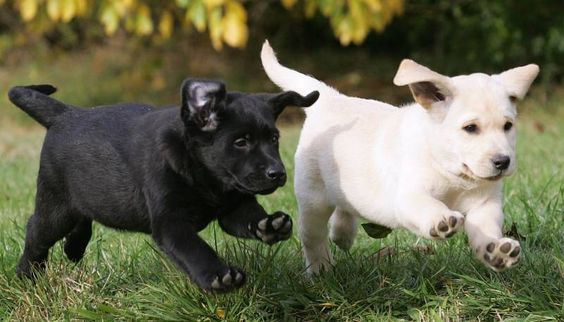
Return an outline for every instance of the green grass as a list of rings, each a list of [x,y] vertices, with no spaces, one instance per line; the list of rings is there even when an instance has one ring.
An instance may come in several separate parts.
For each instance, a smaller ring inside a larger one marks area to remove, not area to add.
[[[519,321],[564,320],[564,171],[564,108],[564,93],[558,92],[555,99],[545,99],[543,91],[537,89],[520,109],[523,115],[519,126],[518,155],[519,171],[505,182],[506,229],[514,223],[522,236],[523,256],[520,266],[502,273],[492,272],[474,259],[464,234],[458,234],[446,243],[424,241],[405,231],[394,231],[386,239],[374,240],[361,231],[350,254],[332,248],[336,259],[334,270],[312,280],[306,277],[298,236],[272,247],[253,241],[243,241],[227,236],[214,224],[201,233],[226,261],[244,268],[248,275],[248,285],[233,293],[221,295],[205,294],[189,282],[186,276],[161,254],[147,235],[118,232],[97,225],[83,261],[75,265],[64,257],[60,242],[52,249],[47,271],[35,284],[15,278],[15,267],[23,246],[26,221],[33,209],[38,159],[44,132],[23,113],[11,106],[4,95],[0,100],[0,320],[25,321],[90,319],[99,320],[207,320],[258,321],[262,320],[317,321],[377,321],[389,319],[422,320],[510,320]],[[0,68],[0,87],[6,88],[15,84],[50,82],[60,86],[59,98],[74,104],[87,106],[125,100],[135,100],[164,104],[176,102],[179,79],[198,71],[204,75],[223,75],[232,90],[274,90],[256,64],[227,64],[219,70],[203,66],[197,54],[189,55],[190,65],[179,68],[176,60],[150,55],[95,50],[92,54],[73,54],[46,64],[32,57],[30,63]],[[407,89],[393,91],[381,84],[391,84],[391,75],[385,77],[362,64],[349,74],[338,72],[306,57],[311,66],[318,66],[321,71],[306,69],[316,75],[321,75],[346,93],[383,98],[393,102],[406,101]],[[289,184],[271,195],[260,199],[268,211],[282,210],[296,217],[296,205],[290,176]],[[293,174],[293,154],[299,134],[299,128],[286,126],[283,130],[281,150],[289,175]],[[378,256],[384,247],[393,247],[395,251],[391,256]],[[151,65],[152,72],[136,72],[140,63]],[[371,66],[390,66],[370,57]],[[331,56],[326,61],[339,61],[342,66],[353,65]],[[430,247],[431,252],[422,252],[414,245]],[[262,75],[252,83],[248,75]],[[222,59],[214,56],[212,67]],[[242,72],[233,71],[238,65]]]
[[[295,235],[289,240],[271,247],[252,241],[243,241],[227,236],[214,223],[202,233],[227,262],[242,266],[249,273],[246,287],[229,294],[217,295],[202,293],[156,249],[148,235],[121,233],[96,225],[85,258],[78,264],[73,264],[64,257],[60,242],[52,249],[47,272],[35,284],[15,278],[15,265],[22,251],[26,219],[32,211],[39,152],[44,131],[33,126],[2,122],[0,137],[0,306],[0,318],[17,321],[30,320],[104,319],[135,320],[253,320],[364,321],[388,319],[425,320],[491,320],[538,321],[564,319],[563,298],[564,293],[563,208],[564,125],[561,117],[539,115],[522,119],[519,130],[518,154],[520,167],[518,172],[506,181],[506,228],[514,223],[522,237],[523,259],[518,267],[502,273],[491,272],[473,258],[465,236],[461,233],[444,243],[421,240],[404,231],[395,231],[383,240],[371,239],[361,232],[351,252],[345,253],[332,247],[337,259],[334,270],[312,280],[305,276],[299,241]],[[270,211],[281,210],[297,215],[291,177],[288,185],[260,201]],[[292,157],[299,133],[299,128],[284,128],[281,149],[289,174],[293,173]],[[378,251],[386,246],[394,247],[395,253],[389,256],[378,256]],[[420,252],[414,246],[430,245],[431,253]]]

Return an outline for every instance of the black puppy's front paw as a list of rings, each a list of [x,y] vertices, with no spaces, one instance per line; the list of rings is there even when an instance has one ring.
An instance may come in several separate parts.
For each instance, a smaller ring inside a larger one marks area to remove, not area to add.
[[[219,293],[223,293],[231,291],[239,288],[244,285],[246,281],[246,277],[245,273],[241,269],[234,267],[226,267],[216,272],[208,275],[199,283],[204,290]]]
[[[286,240],[292,235],[292,220],[289,215],[282,212],[275,212],[275,213],[254,223],[250,223],[248,228],[257,238],[270,245],[271,245],[279,241]]]

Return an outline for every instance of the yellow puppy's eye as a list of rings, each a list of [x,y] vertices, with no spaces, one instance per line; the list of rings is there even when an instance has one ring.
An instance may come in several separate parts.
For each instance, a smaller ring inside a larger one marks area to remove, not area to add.
[[[478,131],[478,126],[475,124],[471,124],[464,126],[462,129],[468,133],[477,133]]]
[[[508,123],[507,121],[504,125],[504,131],[508,131],[512,129],[513,125],[513,123],[508,121]]]

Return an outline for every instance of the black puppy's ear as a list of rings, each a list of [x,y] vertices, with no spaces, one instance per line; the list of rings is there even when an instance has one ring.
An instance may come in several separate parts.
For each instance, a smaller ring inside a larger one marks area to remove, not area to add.
[[[219,123],[219,112],[223,107],[225,103],[226,93],[225,85],[221,82],[216,81],[192,79],[188,79],[183,82],[181,89],[182,106],[181,107],[181,116],[183,121],[187,126],[192,125],[203,131],[212,131],[216,129]]]
[[[305,97],[293,91],[287,91],[276,95],[267,100],[272,107],[275,118],[277,118],[287,106],[308,107],[312,105],[316,102],[319,97],[319,91],[314,91],[309,94]]]

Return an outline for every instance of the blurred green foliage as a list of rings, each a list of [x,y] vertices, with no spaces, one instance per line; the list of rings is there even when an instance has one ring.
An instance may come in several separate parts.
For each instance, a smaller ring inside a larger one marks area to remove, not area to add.
[[[372,58],[392,57],[397,60],[404,57],[410,57],[448,74],[467,73],[473,71],[498,72],[504,69],[533,62],[541,66],[541,79],[545,84],[562,82],[564,74],[564,1],[560,0],[330,0],[184,0],[166,1],[144,0],[0,0],[0,63],[5,62],[10,53],[42,43],[51,48],[71,50],[118,39],[138,43],[143,50],[169,50],[180,43],[191,42],[201,45],[202,34],[209,36],[208,42],[215,50],[230,47],[249,50],[247,55],[253,55],[265,37],[275,41],[278,51],[292,51],[311,52],[332,49],[342,50],[341,46],[360,45]]]
[[[93,26],[102,27],[106,36],[113,36],[119,29],[124,29],[130,34],[143,37],[150,36],[167,39],[171,37],[176,29],[195,29],[199,32],[208,31],[213,47],[217,50],[222,49],[224,43],[231,47],[244,48],[248,39],[247,8],[254,8],[260,1],[230,0],[187,0],[165,1],[143,0],[103,0],[99,1],[85,0],[0,0],[5,16],[19,13],[20,21],[16,21],[12,18],[10,24],[25,26],[28,32],[36,34],[49,34],[53,29],[66,24],[83,24],[82,28],[89,28]],[[304,0],[299,3],[306,17],[311,19],[318,11],[330,20],[333,31],[343,45],[352,43],[361,44],[371,30],[383,31],[384,27],[392,20],[393,16],[402,13],[404,0]],[[276,2],[289,10],[297,6],[298,0],[281,0]],[[12,34],[16,30],[11,28]]]
[[[221,49],[224,42],[233,47],[245,47],[247,40],[248,32],[246,11],[241,0],[187,0],[165,1],[139,0],[18,0],[6,1],[0,0],[3,5],[2,10],[19,14],[20,21],[11,21],[24,28],[27,34],[48,35],[57,29],[70,24],[75,31],[84,34],[86,29],[97,28],[97,33],[91,33],[90,36],[113,36],[118,31],[124,29],[127,33],[140,37],[149,37],[153,36],[166,39],[172,36],[175,28],[182,29],[194,28],[200,32],[208,30],[212,43],[216,49]]]
[[[551,81],[561,81],[564,74],[564,0],[503,0],[499,1],[481,0],[468,1],[430,0],[418,0],[407,2],[405,15],[400,18],[385,32],[392,37],[396,35],[401,47],[407,48],[414,57],[430,57],[440,62],[441,68],[450,69],[454,72],[473,70],[492,71],[534,62],[541,66],[541,75],[545,83]]]

